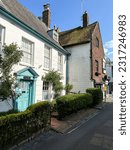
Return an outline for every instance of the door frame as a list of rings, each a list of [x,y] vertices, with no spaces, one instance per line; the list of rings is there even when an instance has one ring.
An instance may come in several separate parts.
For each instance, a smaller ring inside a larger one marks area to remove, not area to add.
[[[36,81],[38,76],[40,76],[30,67],[26,67],[28,68],[25,68],[19,71],[14,74],[16,77],[17,83],[19,83],[21,81],[28,81],[32,82],[32,91],[31,95],[32,95],[30,99],[28,101],[29,107],[30,105],[35,103],[36,88]],[[14,104],[14,108],[17,109],[18,109],[17,106],[17,102],[18,104],[17,99],[17,97]],[[30,92],[30,89],[29,90]]]

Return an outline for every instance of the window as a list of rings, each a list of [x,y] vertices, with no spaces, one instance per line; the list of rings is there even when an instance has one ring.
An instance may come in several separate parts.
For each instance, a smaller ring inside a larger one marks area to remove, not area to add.
[[[48,91],[49,87],[49,82],[43,81],[43,91]]]
[[[54,34],[54,40],[57,41],[58,41],[58,36],[55,32]]]
[[[33,42],[30,41],[24,38],[22,38],[22,49],[23,53],[22,62],[29,63],[27,64],[33,65],[33,56],[34,46]]]
[[[63,62],[62,59],[63,61],[63,57],[62,54],[58,53],[58,71],[62,72],[63,64],[62,62]]]
[[[96,38],[96,46],[98,49],[99,45],[99,41],[97,37]]]
[[[4,43],[4,39],[5,29],[4,27],[0,26],[0,55],[2,52],[2,47]]]
[[[104,58],[102,62],[103,63],[102,67],[103,65],[102,69],[102,73],[106,73],[106,63]]]
[[[50,69],[51,63],[51,48],[49,46],[45,45],[44,50],[44,68],[49,69]]]
[[[49,82],[43,81],[43,100],[45,100],[49,99]]]
[[[97,60],[95,60],[96,72],[100,71],[99,70],[99,64]]]

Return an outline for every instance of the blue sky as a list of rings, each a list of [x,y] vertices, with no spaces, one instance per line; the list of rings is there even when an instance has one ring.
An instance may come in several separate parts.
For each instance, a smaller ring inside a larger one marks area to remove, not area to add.
[[[51,29],[55,25],[61,29],[61,31],[62,31],[74,28],[82,25],[82,15],[84,11],[87,11],[89,15],[89,23],[94,23],[92,22],[98,21],[100,25],[100,27],[102,38],[104,49],[105,52],[108,58],[109,57],[111,60],[113,56],[113,1],[111,0],[17,0],[23,5],[36,16],[41,16],[41,14],[43,10],[43,5],[47,3],[50,3],[51,15]]]

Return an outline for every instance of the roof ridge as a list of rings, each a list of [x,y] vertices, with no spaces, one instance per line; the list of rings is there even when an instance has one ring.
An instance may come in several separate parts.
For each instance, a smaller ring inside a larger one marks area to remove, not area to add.
[[[80,29],[87,28],[95,24],[95,25],[99,22],[97,21],[94,22],[90,24],[86,27],[79,26],[75,28],[67,30],[60,32],[60,35],[73,31],[77,29]]]
[[[73,31],[73,30],[81,28],[81,26],[80,26],[70,29],[60,32],[60,34],[67,32]]]

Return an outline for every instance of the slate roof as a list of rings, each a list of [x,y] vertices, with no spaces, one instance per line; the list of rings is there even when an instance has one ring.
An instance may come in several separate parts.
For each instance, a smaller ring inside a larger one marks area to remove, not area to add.
[[[49,36],[47,32],[48,30],[48,29],[45,24],[41,21],[35,16],[30,12],[16,0],[0,0],[0,6],[1,6],[17,18],[24,23],[37,32],[42,35],[55,44],[62,49],[64,48],[62,47],[61,46],[61,45],[55,41]],[[64,51],[66,51],[65,49]]]
[[[93,22],[95,23],[91,24],[86,27],[79,27],[69,30],[62,32],[60,32],[60,36],[59,40],[61,45],[64,47],[75,45],[89,42],[91,41],[91,37],[96,25],[98,22]]]

